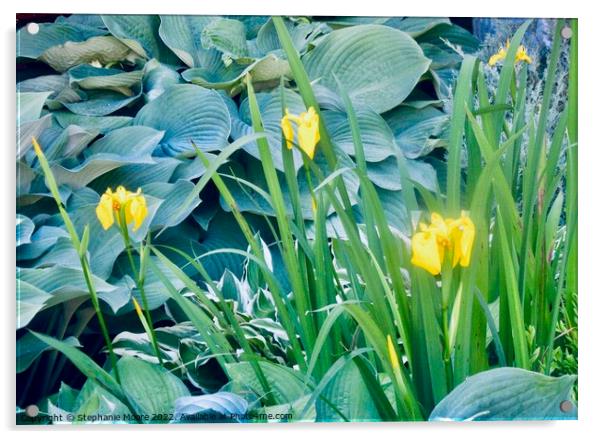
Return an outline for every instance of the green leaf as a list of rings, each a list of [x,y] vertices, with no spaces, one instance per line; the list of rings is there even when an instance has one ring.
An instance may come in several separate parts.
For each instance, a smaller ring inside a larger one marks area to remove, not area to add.
[[[230,120],[228,110],[224,102],[217,92],[193,85],[184,84],[172,86],[159,97],[144,106],[138,113],[133,122],[134,125],[146,125],[165,132],[161,145],[166,155],[176,155],[182,153],[194,154],[193,141],[202,151],[212,151],[219,150],[225,146],[230,132]],[[164,109],[169,109],[168,113]]]
[[[570,400],[570,390],[577,376],[551,377],[517,368],[500,368],[480,373],[470,377],[455,389],[436,406],[430,416],[429,420],[531,420],[576,419],[577,413],[575,408],[566,413],[560,410],[560,405],[563,401]]]
[[[53,47],[62,45],[68,42],[76,43],[85,41],[89,38],[100,35],[107,34],[104,30],[64,23],[60,24],[56,23],[40,23],[37,34],[33,34],[28,31],[27,26],[23,27],[17,31],[17,57],[36,59],[42,55],[45,51]]]
[[[135,163],[153,163],[151,155],[163,137],[163,132],[145,126],[131,126],[117,129],[109,133],[104,137],[90,145],[85,151],[85,160],[74,167],[69,169],[63,166],[53,166],[52,169],[58,185],[66,184],[75,189],[82,188],[98,177],[120,166]]]
[[[44,291],[25,281],[17,281],[17,291],[16,295],[17,299],[17,329],[20,329],[26,326],[35,316],[39,311],[43,309],[47,301],[52,298],[51,294]]]
[[[31,243],[31,237],[33,233],[35,225],[28,217],[23,215],[17,214],[16,219],[16,244],[18,248],[21,245]]]
[[[408,34],[386,26],[378,25],[360,25],[335,31],[323,38],[316,48],[303,57],[303,62],[311,80],[319,79],[319,83],[333,90],[337,90],[335,75],[348,92],[353,103],[359,108],[368,108],[381,113],[397,106],[408,96],[421,77],[427,70],[430,62],[423,54],[419,46]]]
[[[45,51],[39,58],[56,70],[60,72],[66,71],[72,67],[82,64],[97,62],[103,65],[113,64],[113,63],[130,59],[133,60],[135,57],[130,48],[112,36],[97,36],[81,42],[74,42],[68,41],[64,45],[54,46]]]
[[[43,92],[17,92],[17,124],[19,125],[23,123],[35,121],[35,120],[39,119],[42,114],[42,110],[47,98],[52,94],[52,91],[47,91]]]
[[[305,378],[302,374],[287,367],[265,361],[258,361],[258,364],[265,376],[271,390],[273,398],[277,404],[285,404],[295,400],[303,396],[306,389],[305,384]],[[263,396],[263,389],[252,366],[249,362],[242,362],[238,363],[232,363],[227,365],[228,372],[233,382],[245,388],[248,388],[258,395]]]
[[[139,55],[148,59],[155,58],[162,62],[173,64],[177,64],[177,59],[173,53],[165,46],[159,35],[160,18],[155,15],[102,15],[101,17],[109,32]]]
[[[125,398],[122,390],[117,382],[111,375],[99,366],[89,357],[84,353],[75,347],[63,341],[60,341],[46,335],[31,331],[32,334],[51,347],[57,350],[63,354],[87,377],[95,381],[123,402]]]
[[[243,23],[239,21],[226,18],[219,18],[212,21],[205,26],[201,35],[202,44],[205,49],[210,49],[215,48],[227,56],[235,59],[247,56],[248,52],[245,27]]]
[[[117,364],[121,378],[123,391],[138,414],[149,416],[174,413],[175,402],[178,398],[190,396],[188,389],[180,379],[159,365],[151,364],[133,357],[123,357]],[[149,423],[154,422],[150,420],[144,422]]]
[[[448,143],[445,137],[445,131],[449,124],[449,116],[433,106],[430,105],[422,108],[414,108],[403,105],[389,112],[384,116],[392,131],[395,137],[395,141],[406,157],[413,159],[429,154],[434,148],[444,146]]]
[[[159,29],[159,34],[164,43],[189,67],[206,67],[211,61],[212,55],[210,50],[202,46],[201,37],[204,28],[218,17],[209,16],[160,15],[161,23]]]
[[[316,412],[317,416],[316,421],[326,422],[341,421],[345,420],[353,422],[364,421],[380,421],[380,417],[360,372],[354,361],[349,361],[328,384],[316,402]]]
[[[49,307],[77,298],[84,298],[90,295],[81,270],[57,265],[45,268],[19,268],[17,275],[17,287],[19,292],[24,287],[23,296],[24,303],[37,303],[41,292],[50,295],[44,303],[44,308]],[[115,312],[126,303],[129,295],[123,289],[108,283],[96,276],[91,277],[100,299],[108,303]],[[32,290],[29,286],[36,288]]]
[[[44,352],[52,348],[51,347],[31,332],[27,332],[16,341],[16,359],[17,363],[16,368],[16,373],[21,373],[28,369],[35,360]],[[81,347],[79,341],[74,337],[68,337],[62,341],[70,346]]]
[[[178,422],[192,422],[185,417],[198,414],[213,414],[218,416],[218,422],[226,422],[230,419],[236,421],[236,415],[244,415],[247,411],[249,405],[247,401],[234,393],[221,391],[217,393],[204,395],[183,397],[178,398],[175,403],[174,419]]]

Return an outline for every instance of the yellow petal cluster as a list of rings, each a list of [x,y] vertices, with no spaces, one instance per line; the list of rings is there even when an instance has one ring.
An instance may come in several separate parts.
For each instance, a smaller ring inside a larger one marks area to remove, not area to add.
[[[491,56],[488,62],[489,65],[492,66],[499,62],[503,61],[506,57],[508,51],[510,43],[508,39],[505,46],[506,47],[500,47],[499,51],[495,54]],[[515,65],[522,61],[530,64],[532,61],[531,57],[528,54],[524,45],[520,45],[517,50],[515,57]]]
[[[431,213],[431,225],[420,223],[420,231],[414,234],[411,241],[412,255],[411,261],[413,265],[423,268],[433,275],[440,274],[446,252],[451,252],[453,267],[459,264],[464,267],[468,266],[470,262],[475,235],[475,226],[471,219],[467,216],[466,212],[462,212],[460,217],[456,219],[452,218],[445,219],[438,213]]]
[[[292,150],[293,144],[294,136],[293,121],[297,126],[298,141],[300,149],[306,153],[309,158],[313,160],[315,152],[316,146],[320,139],[319,128],[319,117],[312,106],[307,111],[297,115],[290,114],[287,108],[285,115],[281,120],[281,128],[288,148]]]
[[[134,223],[133,230],[137,230],[142,224],[148,213],[145,197],[141,193],[140,187],[136,192],[127,191],[123,186],[119,186],[114,193],[111,188],[107,188],[106,192],[102,196],[96,208],[96,214],[101,224],[105,230],[109,229],[116,220],[119,225],[122,211],[123,211],[126,224]]]

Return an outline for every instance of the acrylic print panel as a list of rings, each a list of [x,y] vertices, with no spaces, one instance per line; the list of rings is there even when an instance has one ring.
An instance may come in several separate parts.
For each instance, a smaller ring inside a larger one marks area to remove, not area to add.
[[[75,15],[19,15],[17,25],[17,237],[16,420],[18,424],[136,423],[554,420],[577,418],[577,20],[391,17]]]

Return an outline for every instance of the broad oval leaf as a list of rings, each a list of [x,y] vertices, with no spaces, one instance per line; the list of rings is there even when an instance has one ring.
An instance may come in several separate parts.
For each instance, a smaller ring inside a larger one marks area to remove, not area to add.
[[[117,365],[120,374],[123,391],[138,414],[149,416],[174,413],[175,402],[178,398],[189,396],[189,391],[181,380],[161,366],[151,364],[133,357],[129,356],[121,359]]]
[[[333,90],[337,90],[335,75],[349,94],[352,101],[359,108],[366,107],[381,113],[397,106],[408,96],[421,77],[428,69],[430,62],[424,55],[417,43],[407,34],[391,27],[379,25],[360,25],[334,31],[322,39],[316,48],[303,57],[303,62],[311,80],[319,79],[319,83]]]
[[[455,389],[440,402],[431,413],[429,420],[531,420],[576,419],[577,414],[575,409],[565,413],[559,408],[562,402],[570,399],[571,388],[576,379],[575,376],[552,377],[518,368],[505,367],[483,372],[470,377]]]
[[[226,145],[230,130],[230,117],[226,105],[217,92],[199,86],[187,84],[173,85],[160,96],[144,106],[139,112],[133,121],[133,125],[146,125],[165,132],[161,145],[166,155],[177,155],[183,153],[194,154],[193,141],[202,151],[212,151],[219,150]]]

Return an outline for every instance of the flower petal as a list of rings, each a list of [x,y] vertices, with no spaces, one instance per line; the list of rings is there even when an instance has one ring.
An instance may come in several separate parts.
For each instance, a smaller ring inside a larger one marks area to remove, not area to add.
[[[434,233],[429,231],[425,232],[419,232],[413,235],[411,243],[412,251],[412,257],[411,261],[413,265],[423,268],[433,275],[438,275],[441,271],[441,265],[440,252],[436,237]]]
[[[143,195],[138,195],[131,199],[128,205],[128,209],[126,211],[126,218],[129,214],[130,219],[134,221],[134,225],[133,230],[137,230],[142,224],[148,213],[145,199]],[[128,224],[131,220],[127,220]]]
[[[96,208],[96,214],[104,230],[106,230],[112,226],[114,222],[113,207],[113,198],[109,189],[106,193],[102,195],[98,204]]]

